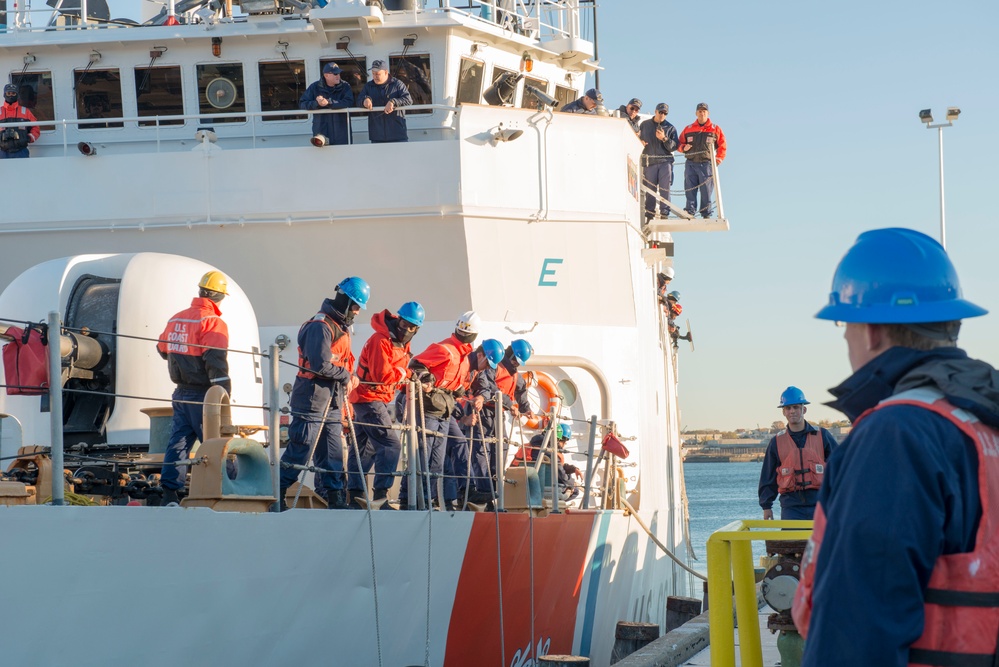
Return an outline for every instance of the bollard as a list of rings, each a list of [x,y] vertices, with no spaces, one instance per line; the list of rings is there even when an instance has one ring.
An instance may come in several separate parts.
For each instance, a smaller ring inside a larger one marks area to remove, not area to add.
[[[565,655],[545,655],[538,658],[538,667],[589,667],[590,661],[588,657]]]
[[[611,655],[610,664],[614,664],[622,660],[643,647],[659,638],[660,631],[659,624],[619,621],[616,627],[615,636],[616,640]]]
[[[667,609],[665,627],[665,631],[669,632],[679,627],[700,614],[702,608],[701,601],[696,598],[677,596],[669,596],[667,599]]]

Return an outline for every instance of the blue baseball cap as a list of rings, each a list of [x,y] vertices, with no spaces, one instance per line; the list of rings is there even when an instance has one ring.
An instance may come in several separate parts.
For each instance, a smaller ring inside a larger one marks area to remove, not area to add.
[[[586,91],[585,96],[590,98],[596,101],[602,101],[603,99],[600,91],[594,88],[595,89],[590,89]]]
[[[341,69],[336,63],[330,62],[325,64],[322,70],[324,74],[328,73],[337,74],[341,74]]]

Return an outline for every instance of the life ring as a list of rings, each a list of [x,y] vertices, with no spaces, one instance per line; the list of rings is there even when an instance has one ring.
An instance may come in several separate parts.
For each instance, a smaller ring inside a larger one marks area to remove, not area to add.
[[[550,375],[539,371],[528,371],[525,375],[525,381],[528,387],[534,385],[538,388],[542,408],[537,415],[527,418],[524,425],[530,429],[539,429],[543,426],[545,414],[559,407],[560,399],[560,394],[555,381]]]

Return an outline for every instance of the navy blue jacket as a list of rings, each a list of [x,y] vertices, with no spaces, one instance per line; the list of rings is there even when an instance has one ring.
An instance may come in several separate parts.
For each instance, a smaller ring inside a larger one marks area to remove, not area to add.
[[[588,110],[582,105],[582,97],[578,98],[578,99],[568,103],[562,107],[559,111],[565,113],[596,114],[596,106],[592,109]]]
[[[397,78],[390,76],[385,84],[379,85],[372,80],[366,82],[360,94],[362,104],[365,98],[370,98],[372,105],[372,110],[368,115],[369,140],[373,143],[392,142],[408,142],[408,135],[405,112],[398,108],[412,105],[413,101],[409,91],[405,84]],[[391,100],[397,109],[391,114],[384,113],[384,107]]]
[[[759,502],[762,509],[771,509],[774,501],[778,495],[777,470],[780,464],[776,435],[770,441],[766,450],[760,476],[759,489]],[[780,496],[782,514],[791,508],[802,507],[814,508],[818,499],[819,489],[807,489],[786,494]],[[838,444],[831,434],[824,428],[817,428],[806,421],[805,428],[797,433],[788,431],[795,443],[799,448],[803,447],[808,433],[820,432],[822,437],[824,457],[827,462],[832,451]]]
[[[978,459],[974,444],[949,421],[921,407],[901,405],[885,407],[862,420],[830,457],[819,499],[828,523],[815,571],[813,610],[803,663],[808,667],[851,665],[906,666],[910,646],[923,632],[923,593],[939,555],[971,551],[981,514],[978,479]],[[999,373],[983,362],[969,359],[964,351],[953,347],[925,352],[894,346],[868,363],[831,392],[838,399],[829,404],[853,419],[895,393],[921,386],[939,389],[955,406],[968,409],[985,423],[999,428]]]
[[[310,379],[296,377],[290,399],[290,406],[294,416],[306,419],[308,415],[316,419],[321,418],[326,405],[332,395],[331,411],[340,407],[345,400],[344,393],[345,386],[350,380],[352,373],[344,367],[332,363],[331,354],[332,338],[330,328],[320,321],[313,320],[304,324],[298,335],[298,344],[302,354],[308,359],[308,367],[317,377]],[[339,323],[341,318],[334,312],[332,299],[326,298],[322,304],[321,311]],[[350,334],[341,326],[342,335],[347,336],[349,341]]]
[[[678,135],[675,126],[664,120],[661,124],[651,118],[641,122],[638,130],[639,138],[646,144],[643,149],[643,164],[666,162],[674,162],[673,152],[678,146]],[[656,131],[660,126],[664,129],[666,140],[662,141],[657,138]]]
[[[332,87],[326,85],[324,77],[310,85],[302,96],[299,103],[300,108],[304,110],[331,109],[343,109],[355,106],[353,93],[349,85],[343,81]],[[333,113],[313,114],[312,130],[314,135],[321,134],[327,137],[330,144],[337,145],[349,144],[349,128],[347,114]],[[322,96],[329,100],[329,104],[322,108],[316,101],[317,96]]]
[[[486,400],[480,415],[483,427],[488,435],[494,431],[495,408],[494,402],[498,387],[496,383],[496,370],[488,367],[476,375],[471,385],[470,391],[473,396],[482,396]],[[514,394],[520,413],[527,413],[531,410],[528,398],[526,383],[522,375],[517,374]],[[503,405],[506,410],[512,408],[513,402],[507,395],[503,394]],[[513,372],[517,372],[515,367]]]

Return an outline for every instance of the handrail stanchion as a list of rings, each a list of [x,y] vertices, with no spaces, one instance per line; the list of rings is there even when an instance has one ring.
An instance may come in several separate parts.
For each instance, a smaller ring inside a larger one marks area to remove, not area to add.
[[[597,415],[592,415],[589,423],[590,427],[588,440],[587,453],[587,464],[584,487],[584,493],[581,506],[584,510],[589,508],[590,500],[590,494],[592,483],[595,445],[596,439]]]
[[[280,487],[280,461],[278,453],[280,446],[280,411],[278,407],[280,400],[280,384],[279,380],[280,360],[280,347],[276,344],[272,344],[269,351],[271,384],[269,392],[269,409],[270,461],[272,469],[272,487],[274,495],[277,501],[274,506],[274,511],[279,512],[281,504]]]
[[[407,407],[409,435],[407,445],[408,467],[407,471],[409,492],[408,497],[408,509],[412,510],[416,509],[417,488],[416,479],[417,447],[416,412],[415,406],[416,402],[415,380],[407,383]]]
[[[709,585],[708,596],[710,618],[709,627],[709,642],[712,662],[721,665],[735,665],[735,652],[733,640],[734,627],[732,607],[731,543],[713,534],[707,541],[706,550]]]
[[[753,657],[762,655],[758,605],[755,593],[755,577],[752,554],[752,541],[734,541],[731,546],[733,583],[736,591],[752,591],[751,595],[736,595],[736,610],[739,629],[740,656],[743,665],[751,665]]]
[[[502,399],[503,395],[502,391],[497,391],[495,398],[495,417],[496,423],[495,428],[495,432],[497,440],[495,450],[495,470],[497,483],[496,494],[497,492],[496,506],[499,512],[505,511],[505,451],[504,415]]]
[[[556,403],[557,407],[551,410],[550,414],[551,434],[551,449],[550,454],[551,470],[552,514],[559,514],[558,500],[559,496],[558,491],[558,472],[559,468],[558,455],[558,446],[560,431],[560,426],[557,420],[558,415],[561,409],[561,401],[557,399]]]
[[[60,346],[61,324],[59,311],[51,311],[48,316],[48,348],[49,400],[51,435],[52,485],[52,505],[64,505],[64,472],[63,411],[61,371],[61,361]]]
[[[715,148],[713,142],[709,142],[711,161],[712,175],[714,182],[715,196],[717,207],[717,217],[720,219],[725,219],[722,198],[720,182],[718,175],[718,166],[715,159]]]

